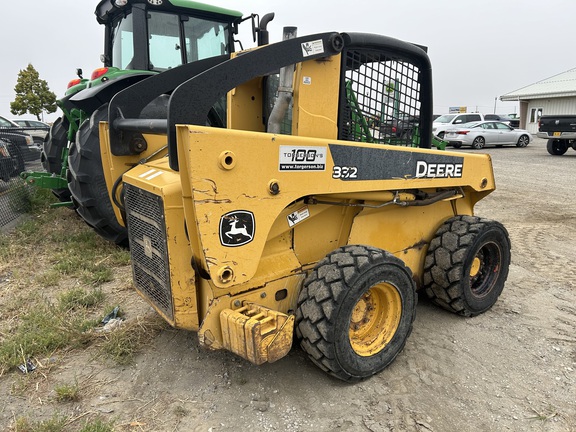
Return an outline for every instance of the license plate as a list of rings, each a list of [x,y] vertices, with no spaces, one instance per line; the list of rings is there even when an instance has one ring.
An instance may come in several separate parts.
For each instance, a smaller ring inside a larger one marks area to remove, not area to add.
[[[556,137],[557,137],[561,136],[561,132],[553,132],[553,136]]]

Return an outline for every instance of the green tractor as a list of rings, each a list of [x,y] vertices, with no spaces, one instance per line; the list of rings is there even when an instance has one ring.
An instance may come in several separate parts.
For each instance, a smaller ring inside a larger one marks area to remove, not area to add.
[[[84,78],[81,70],[77,70],[78,78],[70,81],[65,96],[57,102],[63,113],[54,123],[43,146],[42,162],[46,173],[24,173],[23,177],[30,183],[51,189],[63,204],[73,205],[79,215],[103,237],[118,244],[127,244],[126,228],[117,222],[105,184],[99,146],[99,121],[108,120],[108,104],[117,93],[151,76],[177,69],[183,70],[171,80],[170,86],[158,90],[158,97],[150,103],[142,113],[142,118],[167,118],[167,102],[169,95],[179,83],[189,78],[185,69],[178,66],[193,64],[201,60],[225,56],[229,57],[234,50],[235,37],[241,22],[251,19],[254,38],[261,45],[268,43],[267,23],[273,19],[273,13],[260,18],[256,14],[243,18],[241,13],[188,0],[100,0],[95,11],[98,22],[105,26],[104,53],[101,57],[104,66],[95,70],[89,79]],[[143,143],[134,136],[135,147]]]

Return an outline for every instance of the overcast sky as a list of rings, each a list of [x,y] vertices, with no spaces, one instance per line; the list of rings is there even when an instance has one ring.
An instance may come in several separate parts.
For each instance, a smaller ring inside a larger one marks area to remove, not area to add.
[[[241,11],[245,14],[275,12],[276,17],[269,26],[271,42],[281,40],[283,26],[297,26],[299,35],[328,31],[378,33],[426,46],[432,63],[434,87],[434,111],[438,114],[446,113],[451,106],[466,106],[469,112],[476,111],[487,113],[494,111],[495,98],[543,79],[576,67],[574,26],[576,0],[385,0],[355,1],[334,0],[326,1],[298,0],[281,1],[247,0],[214,0],[206,3]],[[96,22],[94,11],[98,0],[3,0],[0,18],[1,63],[0,96],[0,115],[11,118],[10,103],[15,98],[14,89],[18,72],[31,63],[58,97],[63,95],[68,81],[75,78],[75,68],[82,67],[86,77],[96,68],[101,66],[99,59],[103,49],[103,27]],[[512,113],[517,111],[517,104],[497,100],[496,113]],[[248,32],[240,34],[245,48],[254,46]],[[58,113],[44,116],[49,122],[57,118]]]

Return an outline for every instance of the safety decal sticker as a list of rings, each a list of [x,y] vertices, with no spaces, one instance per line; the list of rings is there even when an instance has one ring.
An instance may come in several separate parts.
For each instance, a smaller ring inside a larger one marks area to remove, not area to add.
[[[311,215],[307,206],[305,206],[294,212],[288,215],[287,218],[289,226],[292,227],[308,218]]]
[[[139,178],[144,178],[149,181],[163,174],[164,172],[160,170],[152,169],[149,170],[139,176]]]
[[[326,167],[326,162],[327,148],[319,146],[303,146],[299,147],[287,146],[280,146],[279,152],[279,171],[325,171]]]
[[[220,241],[223,246],[230,247],[236,247],[244,245],[251,242],[253,240],[255,232],[255,220],[252,212],[239,210],[227,213],[221,217],[220,221],[219,232]]]
[[[323,54],[324,52],[323,42],[321,39],[315,41],[305,42],[301,44],[303,56],[306,57],[313,55],[319,54]]]

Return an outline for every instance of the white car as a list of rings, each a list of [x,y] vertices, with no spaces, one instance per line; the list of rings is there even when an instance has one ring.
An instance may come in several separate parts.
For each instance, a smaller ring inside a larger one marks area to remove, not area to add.
[[[528,131],[521,129],[515,129],[505,123],[494,121],[483,121],[465,124],[457,128],[448,129],[445,133],[444,140],[454,147],[459,148],[462,146],[470,146],[475,149],[481,149],[487,145],[494,145],[499,146],[510,145],[514,145],[518,147],[525,147],[533,140],[532,136]]]
[[[46,123],[37,120],[19,119],[12,119],[11,121],[24,129],[26,133],[30,134],[34,139],[35,142],[42,142],[46,137],[50,129],[50,125]]]
[[[432,130],[433,134],[443,139],[446,130],[454,126],[458,126],[467,123],[477,121],[484,121],[484,116],[479,113],[460,113],[458,114],[449,114],[443,115],[437,118],[433,121]]]

